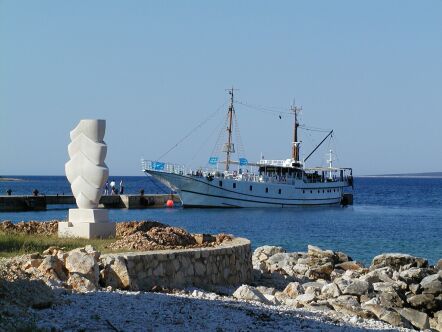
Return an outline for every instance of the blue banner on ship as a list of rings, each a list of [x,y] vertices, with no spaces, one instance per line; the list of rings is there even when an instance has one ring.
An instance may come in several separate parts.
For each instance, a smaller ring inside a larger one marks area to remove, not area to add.
[[[209,160],[209,164],[214,165],[216,165],[218,161],[218,157],[210,157]]]
[[[152,169],[155,170],[164,170],[165,164],[166,163],[160,162],[156,162],[152,161],[151,164]]]
[[[239,164],[242,166],[248,165],[248,160],[245,158],[239,158]]]

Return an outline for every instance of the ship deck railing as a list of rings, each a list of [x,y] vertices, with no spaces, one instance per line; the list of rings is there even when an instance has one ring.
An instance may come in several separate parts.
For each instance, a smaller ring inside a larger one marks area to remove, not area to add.
[[[154,171],[194,177],[211,177],[222,180],[223,179],[229,179],[238,181],[264,183],[287,184],[294,184],[296,180],[303,180],[304,183],[319,183],[342,182],[348,182],[351,176],[351,168],[337,168],[321,167],[305,168],[306,174],[296,177],[273,174],[275,175],[270,175],[256,174],[251,172],[223,171],[207,168],[200,168],[192,169],[180,164],[147,160],[142,159],[142,171]],[[341,170],[343,174],[341,175]]]

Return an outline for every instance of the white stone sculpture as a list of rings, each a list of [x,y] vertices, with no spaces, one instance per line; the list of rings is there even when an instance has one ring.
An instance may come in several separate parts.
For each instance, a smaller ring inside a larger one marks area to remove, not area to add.
[[[109,174],[109,170],[104,162],[107,151],[107,147],[103,140],[105,132],[105,128],[106,124],[105,120],[82,120],[70,133],[71,142],[68,147],[68,151],[70,159],[65,165],[65,171],[78,207],[78,209],[69,209],[69,222],[60,222],[58,228],[58,233],[60,237],[72,237],[91,238],[115,236],[115,223],[110,223],[108,217],[108,211],[104,209],[97,209],[101,196],[103,185],[107,179]]]

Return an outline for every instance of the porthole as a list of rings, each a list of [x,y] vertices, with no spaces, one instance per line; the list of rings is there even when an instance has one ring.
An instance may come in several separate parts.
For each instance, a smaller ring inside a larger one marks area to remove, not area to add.
[[[233,183],[233,187],[235,190],[236,186],[236,183]]]
[[[279,188],[278,193],[281,194],[281,189],[280,190]]]
[[[266,186],[265,192],[268,193],[268,188]]]
[[[219,185],[221,188],[223,184],[222,181],[219,181]]]
[[[252,185],[250,185],[249,190],[252,191]]]

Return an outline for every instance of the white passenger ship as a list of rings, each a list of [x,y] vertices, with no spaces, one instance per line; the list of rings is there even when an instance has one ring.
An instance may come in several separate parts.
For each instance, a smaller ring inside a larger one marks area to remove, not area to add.
[[[317,147],[301,162],[300,157],[300,143],[298,135],[298,114],[301,108],[295,106],[291,108],[295,119],[294,124],[294,135],[291,158],[283,160],[260,160],[255,163],[249,163],[244,157],[234,161],[232,157],[235,150],[232,138],[232,120],[235,115],[233,95],[234,89],[229,90],[230,104],[228,112],[227,142],[224,146],[225,160],[218,162],[218,157],[211,157],[209,162],[214,168],[204,170],[200,169],[190,170],[181,165],[149,160],[142,160],[142,169],[148,176],[152,176],[179,194],[184,207],[286,207],[342,204],[351,203],[352,196],[345,193],[345,188],[353,186],[352,168],[334,168],[331,150],[327,167],[320,167],[308,168],[304,167],[305,162],[333,132],[332,130]]]

